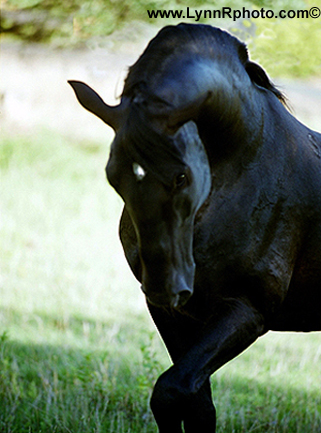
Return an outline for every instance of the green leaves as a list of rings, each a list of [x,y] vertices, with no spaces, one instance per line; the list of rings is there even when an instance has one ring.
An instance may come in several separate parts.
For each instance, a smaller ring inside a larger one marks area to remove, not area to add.
[[[227,6],[233,9],[252,8],[271,10],[277,12],[281,10],[302,10],[314,5],[313,0],[250,0],[243,2],[242,6],[235,0],[228,1],[228,5],[222,0],[212,2],[201,0],[163,0],[159,1],[151,0],[117,0],[15,0],[6,0],[2,9],[2,30],[4,34],[10,34],[27,41],[46,42],[53,42],[57,45],[76,45],[98,36],[107,36],[123,26],[136,20],[150,23],[156,21],[148,18],[147,10],[165,9],[184,9],[188,6],[195,9],[206,10],[220,9]],[[315,48],[321,45],[321,30],[318,19],[279,19],[259,19],[245,20],[238,20],[234,22],[228,19],[222,20],[201,20],[210,24],[231,28],[236,34],[250,25],[251,30],[246,37],[248,42],[253,35],[253,28],[255,35],[251,44],[251,56],[262,63],[268,68],[270,75],[306,76],[319,73],[321,61],[320,51]],[[162,25],[177,23],[177,19],[160,19],[156,22]],[[135,34],[135,24],[132,29]],[[243,31],[240,37],[244,38]]]

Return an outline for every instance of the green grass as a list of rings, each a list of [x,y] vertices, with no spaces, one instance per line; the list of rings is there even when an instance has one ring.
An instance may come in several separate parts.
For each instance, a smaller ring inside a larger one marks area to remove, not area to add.
[[[104,169],[108,156],[107,146],[87,142],[75,143],[50,132],[41,131],[31,136],[11,136],[3,134],[0,150],[1,187],[0,192],[1,207],[0,228],[1,249],[0,312],[0,433],[70,432],[74,433],[111,432],[157,432],[148,405],[151,389],[158,375],[169,366],[169,360],[147,313],[142,295],[125,262],[117,234],[117,227],[122,205],[120,199],[106,183]],[[287,432],[308,433],[321,431],[321,334],[301,335],[271,333],[260,340],[242,355],[220,370],[213,378],[213,393],[218,412],[218,433],[247,432]]]

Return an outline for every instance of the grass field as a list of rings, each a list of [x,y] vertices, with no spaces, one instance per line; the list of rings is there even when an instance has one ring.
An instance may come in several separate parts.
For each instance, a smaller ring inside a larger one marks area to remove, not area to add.
[[[32,136],[4,135],[0,144],[1,198],[0,235],[1,241],[0,320],[0,433],[70,432],[74,433],[115,432],[151,433],[157,431],[148,406],[151,389],[159,373],[171,364],[148,315],[142,295],[124,260],[117,234],[121,201],[105,181],[104,168],[108,155],[107,146],[89,142],[76,143],[48,131],[40,131]],[[218,412],[218,432],[307,433],[321,432],[321,334],[302,335],[270,333],[218,372],[213,378],[213,393]]]

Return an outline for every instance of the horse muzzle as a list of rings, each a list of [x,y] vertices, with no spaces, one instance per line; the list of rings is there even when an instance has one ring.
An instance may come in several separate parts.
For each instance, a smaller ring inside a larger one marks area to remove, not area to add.
[[[188,275],[188,279],[183,275],[177,274],[170,284],[168,281],[163,281],[163,285],[160,280],[154,282],[148,278],[143,278],[142,290],[145,295],[148,302],[152,305],[158,307],[169,307],[173,309],[178,309],[186,304],[193,294],[194,266],[193,268],[192,275]]]

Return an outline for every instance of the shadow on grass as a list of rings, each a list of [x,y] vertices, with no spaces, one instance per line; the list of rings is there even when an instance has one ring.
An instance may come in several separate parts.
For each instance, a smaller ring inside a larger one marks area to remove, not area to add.
[[[146,321],[139,317],[123,318],[118,324],[81,317],[72,317],[66,318],[44,314],[28,314],[6,309],[0,311],[0,423],[0,432],[83,432],[148,432],[156,430],[150,413],[148,401],[153,382],[162,369],[155,352],[159,343],[155,334],[145,329]]]
[[[139,355],[139,347],[137,358],[128,356],[119,357],[114,355],[112,348],[107,348],[103,351],[72,349],[67,347],[33,344],[24,344],[8,341],[2,343],[0,358],[0,432],[95,432],[152,431],[153,426],[145,426],[152,422],[148,407],[148,396],[152,383],[148,383],[151,372],[147,370]]]
[[[89,320],[79,317],[64,319],[43,314],[22,319],[20,313],[11,311],[10,316],[16,326],[21,326],[21,332],[43,332],[42,339],[47,335],[50,342],[26,342],[9,337],[4,332],[0,338],[0,433],[70,432],[74,433],[115,432],[151,433],[157,431],[149,407],[149,397],[154,382],[166,365],[157,361],[161,356],[150,333],[143,332],[144,322],[138,322],[134,328],[132,322],[122,323],[114,331],[111,323]],[[273,379],[267,374],[249,379],[244,372],[249,367],[246,357],[240,357],[232,368],[226,366],[223,371],[213,376],[213,392],[218,414],[218,433],[247,432],[272,433],[316,433],[321,431],[321,396],[316,387],[310,390],[305,386],[289,384],[286,379],[279,376]],[[258,354],[254,346],[251,350],[251,360]],[[42,337],[35,335],[34,339]]]

